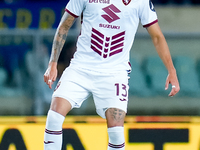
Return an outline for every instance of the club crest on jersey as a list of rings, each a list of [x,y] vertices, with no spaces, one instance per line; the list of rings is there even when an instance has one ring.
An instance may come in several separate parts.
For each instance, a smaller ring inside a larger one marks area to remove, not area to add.
[[[123,0],[121,1],[125,4],[123,5],[128,5],[131,1],[132,0]]]

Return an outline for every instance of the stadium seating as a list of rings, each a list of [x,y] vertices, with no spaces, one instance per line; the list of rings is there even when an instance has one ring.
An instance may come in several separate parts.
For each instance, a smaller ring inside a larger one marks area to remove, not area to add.
[[[132,72],[130,74],[130,82],[129,80],[130,94],[131,94],[135,96],[149,96],[151,95],[151,91],[147,88],[146,80],[144,74],[141,69],[139,63],[138,63],[133,59],[131,59],[130,64],[131,62]]]
[[[1,67],[0,68],[0,87],[1,89],[4,85],[7,78],[7,73],[5,69]]]
[[[191,58],[187,56],[178,56],[174,58],[174,63],[177,73],[179,79],[180,87],[181,87],[180,94],[184,96],[193,96],[191,97],[199,96],[200,92],[200,90],[198,78],[196,70],[196,65],[194,59]]]
[[[196,65],[196,67],[198,79],[199,86],[200,84],[200,59],[198,59]]]
[[[144,60],[143,67],[147,75],[148,82],[149,86],[151,89],[152,93],[154,93],[154,95],[164,95],[168,94],[170,89],[166,91],[165,90],[165,86],[166,78],[168,74],[166,69],[163,63],[159,57],[157,56],[149,56]]]
[[[6,70],[8,74],[9,80],[11,82],[12,82],[15,75],[15,71],[20,68],[23,68],[24,62],[24,57],[29,48],[27,44],[21,43],[23,44],[17,45],[13,45],[15,44],[0,46],[0,55],[2,55],[3,59],[4,57],[2,64],[2,65]]]

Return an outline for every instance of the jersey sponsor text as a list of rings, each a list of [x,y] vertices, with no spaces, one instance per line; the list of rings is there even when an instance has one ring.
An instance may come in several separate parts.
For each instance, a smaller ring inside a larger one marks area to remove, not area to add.
[[[120,29],[120,26],[113,25],[105,24],[99,24],[99,27],[113,29]]]
[[[110,4],[110,0],[89,0],[89,3],[99,3]]]

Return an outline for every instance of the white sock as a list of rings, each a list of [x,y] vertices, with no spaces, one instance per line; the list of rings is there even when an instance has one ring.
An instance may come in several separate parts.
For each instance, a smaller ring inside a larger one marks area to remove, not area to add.
[[[125,150],[125,144],[124,131],[124,127],[118,126],[110,128],[108,128],[107,132],[108,131],[109,140],[108,149],[106,150]]]
[[[61,150],[62,146],[62,125],[65,118],[65,117],[58,113],[54,111],[50,110],[49,111],[47,117],[46,123],[46,127],[44,137],[44,150]]]

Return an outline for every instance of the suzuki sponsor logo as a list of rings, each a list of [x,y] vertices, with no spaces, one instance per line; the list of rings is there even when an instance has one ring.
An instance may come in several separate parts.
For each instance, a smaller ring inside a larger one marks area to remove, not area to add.
[[[99,24],[99,27],[107,28],[112,29],[120,29],[120,26],[113,25],[105,24]]]
[[[102,9],[106,14],[102,15],[101,16],[109,23],[111,23],[119,19],[120,19],[116,14],[116,13],[120,13],[121,11],[116,7],[112,4]]]

